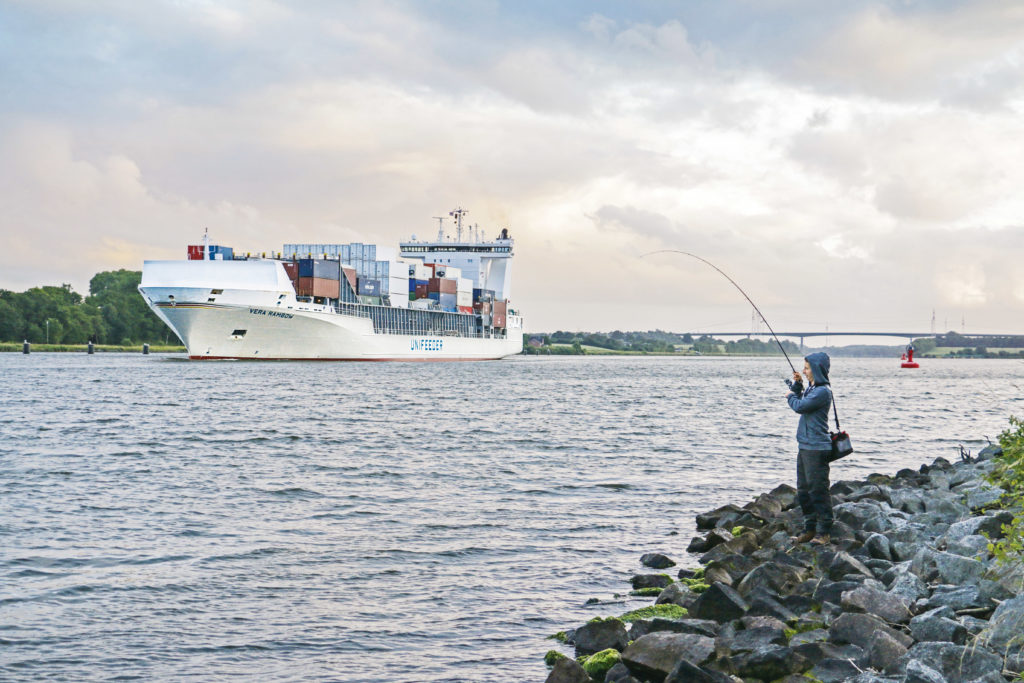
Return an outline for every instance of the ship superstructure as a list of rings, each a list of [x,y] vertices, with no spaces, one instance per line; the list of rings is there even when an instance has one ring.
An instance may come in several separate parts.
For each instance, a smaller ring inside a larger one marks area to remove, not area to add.
[[[513,241],[504,228],[495,239],[481,238],[478,228],[470,229],[463,240],[463,209],[454,210],[456,237],[445,236],[443,220],[436,240],[402,242],[399,250],[374,244],[354,243],[286,244],[281,252],[271,258],[235,255],[231,249],[207,243],[189,246],[187,261],[145,261],[140,291],[151,307],[181,339],[192,359],[428,360],[479,360],[500,358],[521,352],[523,320],[509,305],[510,275]]]

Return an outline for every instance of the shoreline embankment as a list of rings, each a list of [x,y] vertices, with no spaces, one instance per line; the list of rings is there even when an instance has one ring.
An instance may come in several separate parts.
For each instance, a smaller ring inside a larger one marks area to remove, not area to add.
[[[830,545],[796,544],[792,538],[803,530],[795,488],[783,484],[741,506],[729,504],[696,516],[698,532],[687,549],[700,566],[680,570],[669,556],[652,552],[641,557],[642,570],[630,579],[634,595],[657,595],[653,605],[616,617],[599,618],[553,637],[565,646],[547,653],[548,683],[811,683],[999,683],[1021,679],[1024,661],[1024,563],[1007,534],[1018,540],[1022,515],[1019,482],[1002,448],[991,444],[977,455],[952,462],[940,457],[916,470],[903,468],[894,475],[872,474],[862,480],[837,480],[830,489],[836,521]],[[1020,459],[1024,429],[1016,420],[1018,441],[1012,457]]]
[[[57,344],[31,343],[30,348],[30,353],[88,353],[88,346],[84,344]],[[143,345],[122,346],[118,345],[97,345],[93,345],[94,353],[143,353]],[[185,353],[187,349],[183,346],[163,345],[150,345],[149,352],[153,354],[162,353]],[[24,343],[0,343],[0,353],[23,353]]]

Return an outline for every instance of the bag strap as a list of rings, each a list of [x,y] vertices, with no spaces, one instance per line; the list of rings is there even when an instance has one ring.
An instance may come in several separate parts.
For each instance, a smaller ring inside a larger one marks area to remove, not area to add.
[[[837,409],[836,408],[836,403],[834,398],[834,394],[835,393],[831,392],[831,386],[830,388],[830,392],[832,395],[832,405],[834,413],[834,416],[836,427],[837,432],[841,432]]]

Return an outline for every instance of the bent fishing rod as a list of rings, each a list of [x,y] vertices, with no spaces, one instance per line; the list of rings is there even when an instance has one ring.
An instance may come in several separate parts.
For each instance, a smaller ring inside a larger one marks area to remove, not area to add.
[[[686,251],[671,249],[663,249],[642,254],[640,258],[653,255],[665,253],[672,253],[685,255],[701,261],[715,270],[728,280],[744,297],[751,305],[768,328],[794,373],[798,372],[797,371],[781,342],[775,333],[772,327],[758,307],[740,286],[727,274],[714,264],[707,260],[695,254]]]

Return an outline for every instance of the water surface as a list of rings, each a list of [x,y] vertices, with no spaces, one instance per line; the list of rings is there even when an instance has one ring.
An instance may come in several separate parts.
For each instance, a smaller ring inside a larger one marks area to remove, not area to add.
[[[626,592],[641,553],[657,549],[685,562],[695,513],[729,502],[742,504],[761,491],[795,479],[795,416],[784,403],[786,367],[780,359],[523,357],[503,362],[447,364],[189,362],[169,356],[0,353],[0,680],[221,679],[376,681],[543,681],[545,636],[598,615],[619,613],[651,601],[621,598],[618,605],[583,606],[590,596],[608,602]],[[974,450],[1005,427],[1008,414],[1023,414],[1024,361],[927,359],[919,371],[900,370],[896,360],[836,358],[832,373],[843,423],[859,452],[833,467],[833,480],[918,466],[940,455],[954,460],[960,442]]]

